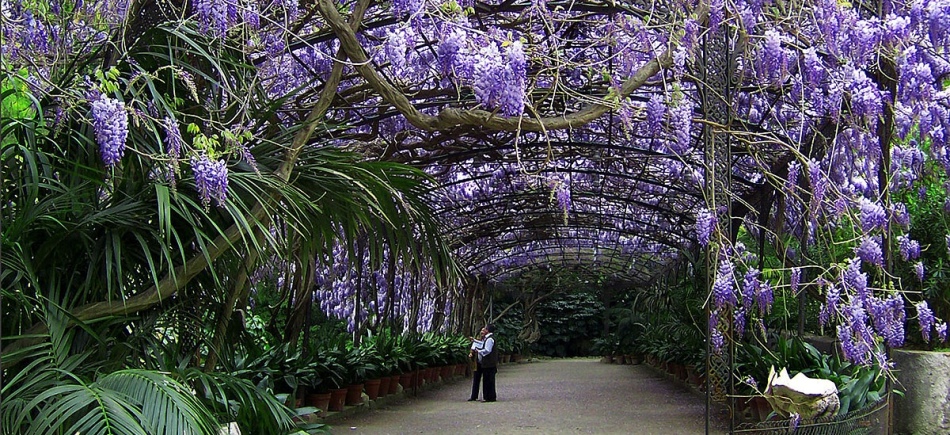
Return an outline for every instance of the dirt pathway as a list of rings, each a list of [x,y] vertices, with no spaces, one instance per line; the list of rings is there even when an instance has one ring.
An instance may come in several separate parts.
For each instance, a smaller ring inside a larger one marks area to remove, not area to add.
[[[497,379],[498,401],[493,403],[467,402],[471,389],[471,379],[466,379],[393,402],[389,406],[373,409],[332,422],[334,434],[556,434],[560,433],[623,434],[705,434],[705,410],[703,397],[674,383],[649,367],[605,364],[593,359],[567,359],[505,365],[499,368]],[[711,427],[710,433],[726,433]]]

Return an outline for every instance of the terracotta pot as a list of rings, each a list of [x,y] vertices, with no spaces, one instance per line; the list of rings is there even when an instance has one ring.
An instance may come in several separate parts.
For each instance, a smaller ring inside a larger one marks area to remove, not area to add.
[[[378,397],[381,384],[381,379],[373,379],[365,381],[364,388],[369,400],[376,400]]]
[[[686,369],[684,365],[680,363],[672,362],[668,364],[668,371],[674,378],[678,380],[685,381],[687,377]]]
[[[448,366],[448,365],[440,368],[440,376],[443,381],[445,381],[449,379],[453,374],[455,369],[455,366]]]
[[[401,375],[394,375],[390,377],[390,381],[388,393],[391,394],[396,394],[398,393],[398,389],[400,385],[400,381]]]
[[[380,383],[378,391],[378,397],[384,397],[389,394],[389,387],[391,379],[391,376],[386,376],[379,379]]]
[[[467,364],[463,363],[459,363],[461,364],[456,364],[455,369],[455,375],[460,376],[465,376],[466,372],[466,368]]]
[[[313,393],[308,395],[306,402],[308,406],[312,406],[319,409],[324,413],[329,410],[329,404],[331,399],[331,395],[328,391],[327,393]]]
[[[332,412],[336,412],[343,411],[348,389],[342,388],[344,389],[336,389],[330,391],[331,396],[329,401],[328,410]]]
[[[402,386],[404,390],[409,389],[413,387],[413,380],[415,372],[407,372],[409,373],[404,373],[400,375],[399,382]]]
[[[523,355],[521,354],[513,354],[512,356],[512,360],[513,362],[518,363],[522,362],[523,358]]]
[[[362,402],[363,383],[356,384],[352,384],[347,387],[347,393],[345,401],[345,405],[352,406],[361,404]]]
[[[503,354],[505,355],[501,355],[501,363],[509,363],[510,361],[511,355],[509,354]]]

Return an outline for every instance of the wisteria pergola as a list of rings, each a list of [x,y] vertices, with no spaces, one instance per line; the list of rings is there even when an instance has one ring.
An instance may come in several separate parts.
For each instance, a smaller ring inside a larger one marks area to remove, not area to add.
[[[91,10],[92,22],[60,17],[62,2],[52,2],[41,14],[25,13],[22,2],[4,3],[4,61],[23,70],[8,76],[47,103],[49,120],[66,119],[86,130],[74,159],[98,177],[89,199],[106,210],[125,199],[174,190],[189,202],[174,213],[210,228],[193,234],[201,248],[194,253],[187,240],[153,249],[141,243],[150,266],[131,279],[73,267],[102,281],[63,308],[82,321],[136,313],[162,304],[227,253],[248,252],[218,315],[209,368],[238,301],[247,299],[250,272],[279,255],[292,284],[290,323],[299,326],[312,301],[328,304],[355,323],[367,315],[366,287],[386,288],[386,316],[395,320],[396,286],[413,298],[406,323],[417,327],[419,311],[435,312],[425,327],[469,327],[478,319],[447,313],[452,303],[469,300],[485,281],[502,281],[531,268],[572,268],[628,285],[662,289],[662,280],[692,259],[703,257],[708,288],[710,398],[726,401],[732,381],[733,322],[770,307],[773,286],[825,298],[824,315],[835,324],[847,358],[863,364],[888,365],[875,343],[902,344],[890,323],[904,321],[904,299],[890,266],[899,262],[923,275],[919,243],[914,254],[907,208],[897,197],[918,188],[924,173],[949,173],[950,96],[944,87],[950,74],[950,4],[945,0],[839,2],[835,0],[490,1],[376,0],[143,0],[74,6],[74,17]],[[344,177],[369,210],[337,215],[319,209],[352,204],[322,189],[318,172],[334,173],[336,166],[320,166],[311,153],[351,151],[364,162],[405,163],[430,175],[423,200],[432,208],[452,264],[396,257],[415,247],[429,255],[440,248],[407,239],[431,240],[424,209],[398,189],[364,189],[368,180],[410,186],[409,175],[387,166],[360,168],[366,178]],[[159,241],[174,224],[163,209],[144,221],[162,226],[154,235]],[[80,80],[64,53],[97,64]],[[757,240],[752,257],[735,242],[743,230]],[[17,186],[3,191],[12,204],[35,193]],[[765,278],[762,254],[767,248],[781,259]],[[58,186],[59,171],[21,176]],[[48,329],[39,319],[28,318],[28,334]],[[813,254],[834,247],[848,254],[842,259]],[[59,158],[55,131],[44,155]],[[9,205],[16,214],[41,202]],[[877,309],[875,320],[854,314]],[[369,268],[353,257],[375,257]],[[290,252],[266,253],[271,243]],[[284,221],[281,206],[298,213]],[[336,228],[338,215],[353,219]]]

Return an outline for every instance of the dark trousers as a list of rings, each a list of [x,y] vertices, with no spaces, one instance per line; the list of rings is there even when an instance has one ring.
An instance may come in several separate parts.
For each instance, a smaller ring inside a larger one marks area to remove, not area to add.
[[[479,384],[482,383],[483,399],[487,401],[496,401],[496,395],[495,382],[497,371],[497,367],[482,367],[479,362],[473,376],[473,383],[471,399],[477,399],[479,392]]]

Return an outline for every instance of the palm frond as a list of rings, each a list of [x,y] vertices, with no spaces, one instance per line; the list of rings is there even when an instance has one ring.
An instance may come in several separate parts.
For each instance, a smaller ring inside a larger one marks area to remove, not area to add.
[[[126,369],[107,374],[96,381],[95,386],[117,393],[138,406],[141,412],[143,426],[147,428],[147,433],[159,435],[198,434],[213,433],[216,429],[215,417],[202,405],[188,388],[166,374],[153,371],[136,369]]]

